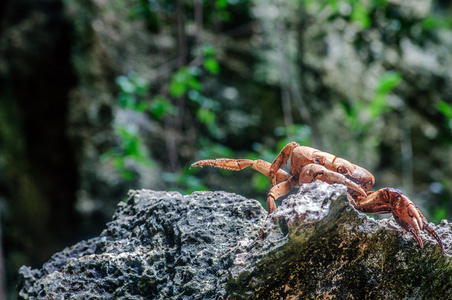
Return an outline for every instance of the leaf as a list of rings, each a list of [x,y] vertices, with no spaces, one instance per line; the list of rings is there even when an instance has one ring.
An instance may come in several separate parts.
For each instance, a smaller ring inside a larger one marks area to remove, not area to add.
[[[200,108],[199,108],[197,112],[197,116],[200,121],[201,122],[207,125],[212,124],[214,124],[216,117],[215,113],[207,108],[202,107]]]
[[[369,112],[372,119],[376,119],[377,118],[385,111],[389,108],[387,105],[386,99],[386,95],[378,94],[377,94],[372,101],[369,106]]]
[[[386,94],[388,93],[398,85],[399,85],[402,80],[402,76],[398,72],[394,71],[389,71],[385,73],[384,73],[380,79],[378,85],[377,89],[377,93],[382,93]]]
[[[200,69],[193,67],[188,68],[186,67],[181,67],[173,76],[169,88],[171,96],[177,98],[182,96],[186,93],[191,89],[198,91],[202,90],[202,86],[196,76],[198,75]]]
[[[216,59],[215,59],[211,57],[207,57],[204,61],[204,66],[207,71],[215,75],[219,73],[220,69],[220,67]]]
[[[452,28],[452,20],[449,18],[440,18],[432,16],[428,16],[422,21],[422,25],[423,29],[428,30],[439,28],[449,29]]]
[[[388,71],[380,77],[376,91],[376,94],[369,106],[369,111],[370,115],[373,120],[379,117],[383,113],[391,108],[387,102],[387,96],[393,89],[399,85],[402,80],[401,74],[395,71]]]
[[[350,17],[352,21],[359,23],[362,27],[363,29],[367,29],[370,25],[369,9],[365,4],[360,1],[356,1],[354,5],[353,6],[352,12]]]
[[[227,7],[228,3],[228,1],[226,0],[217,0],[215,4],[216,8],[223,9]]]
[[[134,87],[132,83],[127,76],[119,76],[116,78],[116,82],[120,88],[124,93],[126,93],[130,94],[134,92]]]
[[[452,120],[452,105],[449,104],[443,101],[440,101],[436,104],[436,108],[445,116],[450,120]]]
[[[158,120],[160,120],[165,116],[169,114],[174,114],[176,110],[176,107],[167,99],[163,97],[158,97],[151,102],[150,107],[150,111],[153,116]]]
[[[169,89],[171,96],[175,97],[176,98],[180,97],[186,93],[188,88],[187,82],[187,78],[189,74],[187,69],[183,67],[174,74],[171,80]]]
[[[202,51],[204,55],[204,56],[208,57],[210,56],[214,56],[216,51],[216,48],[214,46],[210,45],[206,45],[205,47],[204,45],[203,51]]]

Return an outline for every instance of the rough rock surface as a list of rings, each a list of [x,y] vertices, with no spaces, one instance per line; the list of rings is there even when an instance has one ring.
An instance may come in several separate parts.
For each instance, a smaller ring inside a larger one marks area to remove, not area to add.
[[[256,238],[261,224],[267,213],[257,201],[246,199],[240,196],[223,192],[196,192],[188,196],[183,196],[176,192],[158,192],[147,190],[129,192],[130,197],[127,203],[120,203],[118,211],[99,237],[84,241],[55,255],[39,270],[32,270],[28,267],[22,267],[20,271],[23,281],[20,298],[47,296],[53,299],[59,297],[85,299],[96,297],[102,299],[117,299],[123,297],[127,299],[180,299],[185,298],[210,299],[225,294],[225,284],[228,278],[227,269],[231,266],[234,256],[234,248],[241,239]]]
[[[222,298],[275,299],[297,298],[304,299],[318,298],[357,299],[447,299],[452,292],[452,224],[444,221],[435,228],[444,242],[446,251],[444,255],[433,239],[424,234],[425,250],[421,251],[410,235],[399,231],[393,219],[376,221],[358,212],[351,207],[345,197],[346,187],[317,182],[303,186],[298,193],[285,199],[279,209],[269,218],[258,202],[225,192],[198,192],[185,196],[173,192],[131,191],[127,203],[121,203],[113,219],[99,237],[81,242],[56,254],[38,271],[25,266],[20,269],[20,298],[42,297],[77,299],[95,297],[105,299],[216,299]],[[262,237],[256,240],[261,228]]]

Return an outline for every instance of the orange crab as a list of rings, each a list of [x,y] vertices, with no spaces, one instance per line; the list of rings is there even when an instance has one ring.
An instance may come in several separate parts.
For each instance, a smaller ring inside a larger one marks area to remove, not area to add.
[[[428,223],[426,219],[412,201],[402,194],[400,190],[393,188],[383,188],[376,191],[370,191],[375,181],[374,177],[369,171],[346,160],[310,147],[302,146],[295,142],[286,145],[275,159],[272,164],[262,160],[236,159],[228,159],[224,158],[203,160],[193,163],[190,168],[197,167],[210,166],[222,169],[238,171],[250,166],[270,178],[272,186],[267,197],[267,207],[269,214],[276,210],[275,200],[288,193],[295,187],[317,180],[323,181],[330,184],[335,183],[346,185],[348,189],[347,196],[351,203],[357,210],[368,213],[375,213],[379,214],[392,212],[395,219],[398,224],[413,235],[422,249],[423,243],[420,237],[420,231],[425,230],[435,238],[444,252],[443,244],[437,233]],[[291,158],[291,164],[292,176],[280,168]]]

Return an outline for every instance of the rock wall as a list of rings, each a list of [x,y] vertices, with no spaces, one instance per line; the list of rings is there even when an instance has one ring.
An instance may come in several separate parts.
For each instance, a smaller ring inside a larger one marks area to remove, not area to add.
[[[311,299],[321,297],[370,299],[374,298],[397,299],[446,299],[452,292],[452,225],[446,221],[434,227],[444,242],[445,255],[432,238],[423,233],[426,248],[422,251],[408,233],[400,231],[393,219],[376,221],[357,211],[347,202],[344,186],[315,182],[303,185],[298,194],[286,198],[277,211],[268,218],[258,202],[225,192],[197,192],[186,196],[173,192],[157,192],[148,190],[130,191],[128,202],[121,202],[112,220],[99,237],[83,241],[56,254],[39,270],[24,266],[20,270],[20,297],[57,297],[119,299],[277,299],[288,298]]]

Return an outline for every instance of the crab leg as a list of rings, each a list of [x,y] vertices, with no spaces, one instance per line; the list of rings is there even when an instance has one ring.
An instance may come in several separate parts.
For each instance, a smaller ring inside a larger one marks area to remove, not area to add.
[[[268,177],[270,177],[270,168],[271,164],[265,161],[261,160],[237,159],[220,158],[218,159],[213,159],[203,160],[193,163],[190,168],[197,167],[209,166],[221,169],[229,170],[234,171],[239,171],[249,166],[263,174]],[[276,181],[281,182],[286,181],[292,177],[290,174],[285,171],[280,169],[276,173]]]
[[[280,183],[272,187],[269,192],[267,198],[267,209],[269,214],[276,210],[277,206],[276,208],[275,200],[282,196],[283,196],[290,192],[297,184],[296,180],[292,177],[288,180]]]
[[[293,149],[300,146],[298,143],[294,142],[288,144],[282,149],[280,153],[275,159],[271,165],[269,177],[271,180],[272,187],[276,185],[277,177],[275,177],[275,174],[277,174],[283,165],[289,160],[290,156],[293,151]]]
[[[197,167],[209,166],[222,169],[237,171],[239,171],[249,166],[265,175],[265,176],[270,177],[270,168],[271,164],[263,160],[235,159],[220,158],[218,159],[202,160],[192,164],[190,168]],[[281,183],[272,187],[267,196],[267,209],[269,213],[271,213],[276,210],[275,200],[291,191],[295,187],[297,183],[292,176],[280,168],[276,173],[276,180]]]
[[[355,208],[361,211],[371,213],[388,213],[392,212],[395,220],[401,227],[412,234],[422,249],[423,247],[423,243],[420,234],[421,230],[425,230],[437,240],[443,252],[444,252],[444,247],[442,241],[434,229],[430,226],[425,218],[420,211],[411,200],[404,196],[400,190],[393,188],[382,188],[375,192],[370,192],[367,197],[354,199],[358,202],[354,204]]]
[[[317,179],[330,184],[336,183],[346,185],[348,188],[357,192],[363,196],[367,196],[366,192],[357,184],[339,173],[334,172],[327,169],[321,165],[311,164],[303,167],[299,176],[299,184],[312,182]]]

